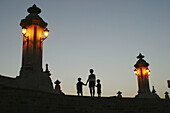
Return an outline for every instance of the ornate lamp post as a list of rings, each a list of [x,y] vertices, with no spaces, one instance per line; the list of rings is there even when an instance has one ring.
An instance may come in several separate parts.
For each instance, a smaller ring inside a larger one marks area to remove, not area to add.
[[[159,96],[154,93],[152,93],[150,92],[149,83],[149,75],[151,74],[149,68],[148,69],[149,64],[150,63],[148,63],[143,59],[144,57],[141,53],[136,57],[139,59],[134,66],[135,68],[134,72],[137,76],[138,84],[138,95],[136,95],[136,98],[159,98]]]
[[[30,14],[24,19],[22,19],[20,24],[22,28],[23,40],[23,51],[22,62],[22,66],[21,71],[28,68],[33,68],[35,70],[41,70],[42,72],[42,58],[43,44],[43,40],[44,40],[48,37],[49,31],[46,27],[47,25],[47,23],[37,14],[41,13],[41,9],[39,8],[34,4],[34,5],[27,10]],[[44,38],[43,36],[44,33]]]
[[[42,61],[43,53],[42,55],[43,49],[43,41],[48,38],[49,30],[45,27],[47,27],[47,23],[37,14],[41,13],[41,9],[39,8],[34,4],[33,6],[27,9],[27,10],[29,14],[26,18],[21,20],[20,26],[22,27],[23,41],[22,63],[22,65],[19,78],[19,83],[21,83],[20,87],[21,86],[23,86],[25,88],[41,90],[50,91],[48,90],[53,90],[53,86],[50,78],[49,75],[51,75],[49,71],[50,70],[45,70],[47,71],[43,72],[42,65]],[[46,69],[48,69],[49,68],[47,66]]]

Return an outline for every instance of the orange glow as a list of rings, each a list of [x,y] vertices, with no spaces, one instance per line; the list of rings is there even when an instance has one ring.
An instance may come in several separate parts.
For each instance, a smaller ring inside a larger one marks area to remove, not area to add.
[[[44,31],[44,37],[47,38],[49,34],[49,30],[46,28]]]
[[[141,74],[143,75],[147,75],[145,74],[150,75],[151,73],[149,69],[144,67],[139,67],[141,68],[138,68],[134,70],[134,74],[138,75],[136,76],[141,76]],[[141,71],[142,71],[143,72],[141,72]]]
[[[39,40],[43,41],[44,40],[43,36],[44,32],[44,29],[38,26],[37,27],[37,40]]]
[[[27,30],[24,26],[22,29],[22,34],[25,35]]]

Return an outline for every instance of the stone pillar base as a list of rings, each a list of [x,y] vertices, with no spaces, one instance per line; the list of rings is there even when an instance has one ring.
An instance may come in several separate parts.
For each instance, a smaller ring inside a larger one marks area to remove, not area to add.
[[[150,99],[148,98],[153,99],[160,99],[160,98],[157,94],[149,92],[150,93],[140,93],[134,97],[137,98],[147,98]]]

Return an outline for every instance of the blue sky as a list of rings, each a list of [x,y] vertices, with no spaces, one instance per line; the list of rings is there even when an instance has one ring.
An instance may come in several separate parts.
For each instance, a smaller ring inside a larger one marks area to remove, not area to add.
[[[134,97],[137,93],[138,88],[137,85],[137,77],[133,74],[134,66],[137,60],[136,57],[140,52],[145,55],[145,59],[150,65],[151,74],[149,78],[150,80],[150,89],[154,85],[158,95],[164,98],[164,92],[169,90],[167,87],[166,80],[170,79],[170,75],[168,71],[170,68],[170,31],[170,1],[168,0],[47,0],[49,1],[41,0],[0,0],[0,12],[1,16],[0,21],[0,31],[1,37],[0,46],[1,58],[0,74],[6,76],[15,77],[19,75],[21,65],[22,47],[22,36],[20,24],[21,19],[25,18],[28,14],[26,10],[34,4],[36,4],[42,11],[40,15],[48,24],[50,32],[48,39],[44,41],[43,62],[43,67],[45,70],[45,64],[49,63],[49,68],[52,74],[51,79],[52,77],[53,83],[57,78],[62,82],[61,86],[64,93],[75,95],[76,93],[75,85],[78,77],[81,77],[83,82],[86,82],[89,72],[89,68],[94,68],[97,78],[101,79],[102,87],[102,96],[114,96],[119,90],[123,92],[123,96],[130,97]],[[84,95],[89,95],[88,87],[84,87]]]

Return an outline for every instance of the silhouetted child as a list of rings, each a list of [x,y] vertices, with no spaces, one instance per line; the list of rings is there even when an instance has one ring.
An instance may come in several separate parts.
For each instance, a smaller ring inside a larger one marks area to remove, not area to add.
[[[77,93],[79,97],[81,93],[81,96],[83,96],[83,93],[82,88],[83,90],[82,86],[87,84],[83,84],[85,83],[81,82],[81,78],[78,78],[78,81],[76,85],[77,89]]]
[[[97,86],[96,84],[97,90],[98,97],[101,97],[101,86],[99,78],[97,81]]]

